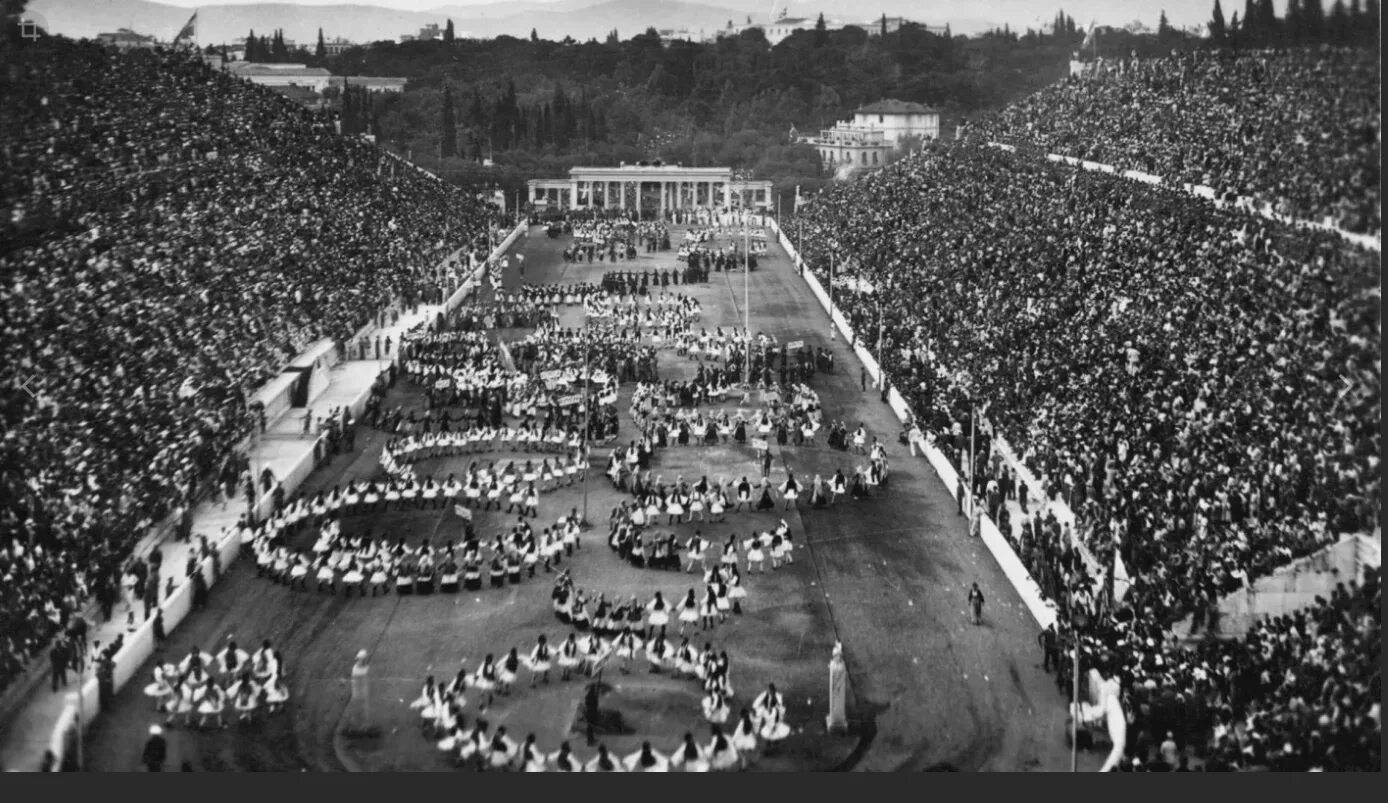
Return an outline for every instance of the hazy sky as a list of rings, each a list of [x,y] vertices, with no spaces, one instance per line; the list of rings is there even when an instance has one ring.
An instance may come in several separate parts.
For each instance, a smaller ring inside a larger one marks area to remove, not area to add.
[[[1091,20],[1097,20],[1099,24],[1122,25],[1134,20],[1140,20],[1154,28],[1160,12],[1165,11],[1173,25],[1180,27],[1203,24],[1209,19],[1214,0],[973,0],[919,0],[919,13],[906,15],[922,18],[939,18],[939,10],[948,9],[958,12],[973,6],[978,16],[993,17],[1016,20],[1019,25],[1029,24],[1032,20],[1049,23],[1058,9],[1063,9],[1083,27]],[[420,11],[449,6],[500,5],[504,0],[153,0],[164,4],[194,8],[202,5],[274,2],[307,5],[326,5],[357,4]],[[802,13],[814,6],[813,0],[765,0],[766,7],[790,5],[795,12]],[[742,8],[752,5],[743,0],[728,2],[724,0],[689,0],[701,4]],[[1226,18],[1243,8],[1243,0],[1222,0]],[[1287,0],[1273,0],[1280,16],[1284,11]],[[862,2],[864,9],[873,6],[872,0]],[[80,0],[84,2],[101,2],[101,0]]]

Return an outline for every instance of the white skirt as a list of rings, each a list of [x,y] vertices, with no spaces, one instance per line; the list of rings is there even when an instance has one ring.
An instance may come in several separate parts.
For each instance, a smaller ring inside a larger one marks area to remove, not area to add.
[[[649,625],[655,627],[659,627],[667,625],[669,621],[669,616],[668,611],[655,611],[649,614],[648,621]]]

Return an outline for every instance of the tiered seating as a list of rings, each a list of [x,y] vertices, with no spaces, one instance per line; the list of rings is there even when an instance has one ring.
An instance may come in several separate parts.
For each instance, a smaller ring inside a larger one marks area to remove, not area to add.
[[[6,657],[0,686],[59,628],[90,591],[118,581],[121,562],[135,540],[177,503],[196,498],[200,480],[217,471],[247,427],[246,397],[299,350],[321,337],[347,338],[390,301],[437,300],[445,249],[484,235],[493,212],[473,197],[399,164],[366,143],[338,137],[330,120],[206,67],[196,56],[155,50],[119,54],[94,44],[49,39],[6,52],[0,87],[0,138],[5,142],[0,197],[11,212],[0,224],[0,253],[4,437],[0,444],[0,632]]]
[[[979,136],[1157,175],[1173,182],[1210,186],[1220,193],[1254,198],[1291,217],[1321,222],[1328,218],[1347,231],[1375,233],[1381,231],[1381,104],[1378,49],[1324,47],[1289,51],[1200,51],[1115,65],[1090,77],[1068,79],[1008,107],[995,118],[981,121]]]

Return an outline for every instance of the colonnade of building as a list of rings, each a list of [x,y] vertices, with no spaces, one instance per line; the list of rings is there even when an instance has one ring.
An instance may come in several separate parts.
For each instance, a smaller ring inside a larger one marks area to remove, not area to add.
[[[639,214],[646,211],[657,211],[663,216],[671,210],[716,207],[766,208],[770,202],[770,182],[664,178],[618,179],[573,177],[569,179],[530,180],[530,202],[576,209],[600,207],[607,209],[630,209]]]

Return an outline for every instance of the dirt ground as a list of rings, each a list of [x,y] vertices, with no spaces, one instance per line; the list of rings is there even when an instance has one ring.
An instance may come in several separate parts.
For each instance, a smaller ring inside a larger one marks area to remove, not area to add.
[[[735,712],[772,681],[784,692],[793,733],[772,755],[758,756],[753,770],[865,770],[1068,771],[1064,695],[1042,670],[1035,623],[981,542],[971,537],[949,494],[922,458],[911,458],[896,440],[900,425],[874,389],[860,390],[859,365],[780,248],[772,245],[747,287],[752,328],[834,350],[837,372],[813,378],[828,418],[863,424],[889,446],[891,482],[868,499],[819,510],[729,514],[725,523],[675,524],[681,541],[698,528],[715,543],[787,520],[798,543],[794,565],[748,578],[744,613],[691,641],[727,650],[731,659]],[[549,610],[553,575],[540,574],[504,588],[422,596],[360,598],[293,590],[256,576],[254,563],[244,557],[213,590],[208,608],[190,617],[166,642],[162,654],[179,659],[195,644],[216,653],[229,637],[250,650],[267,638],[286,655],[292,699],[284,714],[219,730],[170,729],[170,767],[209,771],[451,770],[408,706],[427,676],[451,677],[463,659],[473,668],[487,652],[500,657],[515,645],[524,655],[542,632],[554,643],[569,632]],[[706,741],[697,685],[632,664],[632,672],[605,671],[602,708],[621,724],[601,739],[619,756],[649,740],[662,751],[673,748],[687,729]],[[607,513],[623,496],[601,472],[605,450],[599,449],[587,484],[588,530],[579,553],[562,564],[585,590],[648,599],[656,588],[674,600],[703,582],[693,574],[630,567],[605,545]],[[482,715],[520,740],[532,731],[545,751],[567,738],[581,757],[591,756],[580,721],[585,680],[553,681],[530,689],[524,670],[516,688]],[[86,750],[94,770],[136,770],[148,725],[162,718],[140,690],[153,678],[146,665],[93,729]],[[755,475],[759,470],[748,446],[686,446],[658,451],[652,469],[668,478]],[[565,264],[559,255],[569,238],[550,239],[537,227],[517,243],[529,283],[598,281],[610,263]],[[461,522],[448,508],[351,517],[345,527],[391,538],[456,537]],[[667,288],[696,297],[704,307],[700,326],[741,326],[744,273],[712,273],[708,283]],[[381,734],[365,739],[340,735],[352,658],[362,648],[371,655],[371,715]],[[355,454],[339,456],[309,479],[308,491],[375,474],[386,435],[362,426]],[[807,479],[843,467],[848,474],[861,457],[831,449],[820,440],[818,446],[773,447],[776,484],[788,468]],[[850,676],[849,733],[826,734],[828,662],[834,640],[843,641]],[[540,525],[585,504],[578,484],[541,496]],[[973,626],[965,612],[965,594],[976,579],[988,598],[983,625]],[[694,363],[668,350],[660,358],[661,378],[693,376]],[[419,389],[402,380],[387,403],[424,408]],[[675,265],[674,251],[646,254],[618,269]],[[419,467],[435,475],[464,470],[470,457],[460,455]],[[476,526],[484,536],[513,521],[495,512],[477,513]],[[626,411],[632,386],[622,388],[620,441],[635,437]],[[1081,769],[1095,769],[1103,756],[1081,753]],[[581,322],[579,308],[564,308],[565,325]],[[480,701],[470,697],[465,716],[470,725]],[[521,282],[513,259],[506,286]]]

